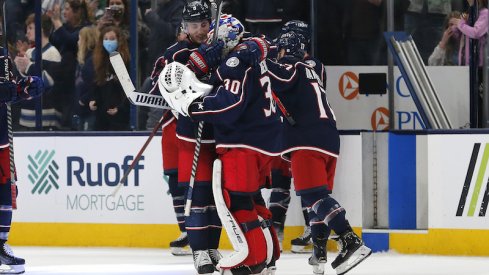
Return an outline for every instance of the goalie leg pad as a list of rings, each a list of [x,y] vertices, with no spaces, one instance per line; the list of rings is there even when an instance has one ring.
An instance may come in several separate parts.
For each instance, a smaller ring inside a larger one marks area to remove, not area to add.
[[[267,264],[271,263],[272,257],[276,262],[280,257],[280,242],[277,233],[271,223],[272,213],[265,205],[264,201],[260,192],[258,194],[254,196],[255,206],[258,214],[262,219],[262,227],[264,234],[267,239]]]
[[[243,231],[234,217],[228,207],[230,204],[230,199],[228,195],[226,195],[226,201],[224,195],[228,192],[223,192],[221,184],[222,180],[222,164],[220,159],[215,159],[213,167],[213,175],[212,188],[218,214],[229,238],[234,250],[231,254],[226,257],[220,259],[217,268],[220,269],[229,269],[245,260],[248,255],[248,246]]]
[[[233,213],[240,225],[244,233],[247,242],[249,247],[248,255],[246,259],[240,263],[240,265],[251,266],[257,265],[262,263],[267,260],[267,242],[261,227],[261,222],[259,222],[257,214],[255,210],[250,211],[248,210],[239,210]]]

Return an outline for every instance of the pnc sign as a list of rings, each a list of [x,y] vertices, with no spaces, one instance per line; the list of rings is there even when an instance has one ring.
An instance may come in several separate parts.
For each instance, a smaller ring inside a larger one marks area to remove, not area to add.
[[[340,76],[338,86],[341,96],[347,100],[351,100],[358,97],[359,91],[359,81],[358,76],[354,73],[350,71],[348,71],[343,74]]]
[[[387,108],[383,107],[379,107],[372,113],[371,118],[371,125],[373,130],[387,130],[389,127],[389,111]]]

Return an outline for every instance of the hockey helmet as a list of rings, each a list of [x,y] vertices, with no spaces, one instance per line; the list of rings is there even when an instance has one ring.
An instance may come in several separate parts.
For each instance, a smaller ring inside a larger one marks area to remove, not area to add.
[[[304,44],[305,38],[301,34],[290,31],[286,33],[281,34],[278,40],[278,47],[279,51],[284,50],[285,52],[285,56],[292,56],[300,60],[302,60],[306,54],[305,43]]]
[[[212,18],[212,14],[211,5],[209,1],[207,0],[193,0],[191,1],[190,1],[184,6],[183,11],[182,17],[184,22],[197,22],[205,20],[209,20],[209,22]]]
[[[298,20],[292,20],[287,22],[282,26],[281,30],[281,34],[286,34],[284,33],[292,32],[300,34],[304,38],[303,42],[305,43],[306,49],[309,49],[310,45],[311,36],[310,31],[311,33],[308,23]]]
[[[217,39],[224,42],[223,56],[225,56],[240,43],[241,40],[245,31],[243,24],[236,18],[229,14],[222,14],[219,21],[219,25],[218,30]],[[209,33],[209,40],[213,39],[215,28],[215,22],[212,22]]]

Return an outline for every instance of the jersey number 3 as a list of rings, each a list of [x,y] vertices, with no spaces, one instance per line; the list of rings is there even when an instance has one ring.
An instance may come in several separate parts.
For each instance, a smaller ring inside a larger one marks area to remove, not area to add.
[[[266,76],[264,76],[260,78],[260,82],[261,86],[265,89],[265,96],[269,101],[269,107],[263,109],[265,116],[268,117],[274,113],[276,113],[276,103],[273,99],[273,95],[272,94],[273,92],[271,88],[271,82],[269,76],[264,75]]]

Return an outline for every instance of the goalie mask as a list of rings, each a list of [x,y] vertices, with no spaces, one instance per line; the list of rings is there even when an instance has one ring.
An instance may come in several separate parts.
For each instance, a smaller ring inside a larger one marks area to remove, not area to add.
[[[241,39],[243,36],[245,30],[243,24],[236,18],[231,15],[227,14],[222,14],[219,21],[219,25],[218,30],[217,39],[223,41],[224,43],[223,53],[222,56],[225,56],[240,43]],[[211,27],[209,33],[209,39],[208,43],[210,43],[213,37],[215,29],[215,22],[212,22]]]

